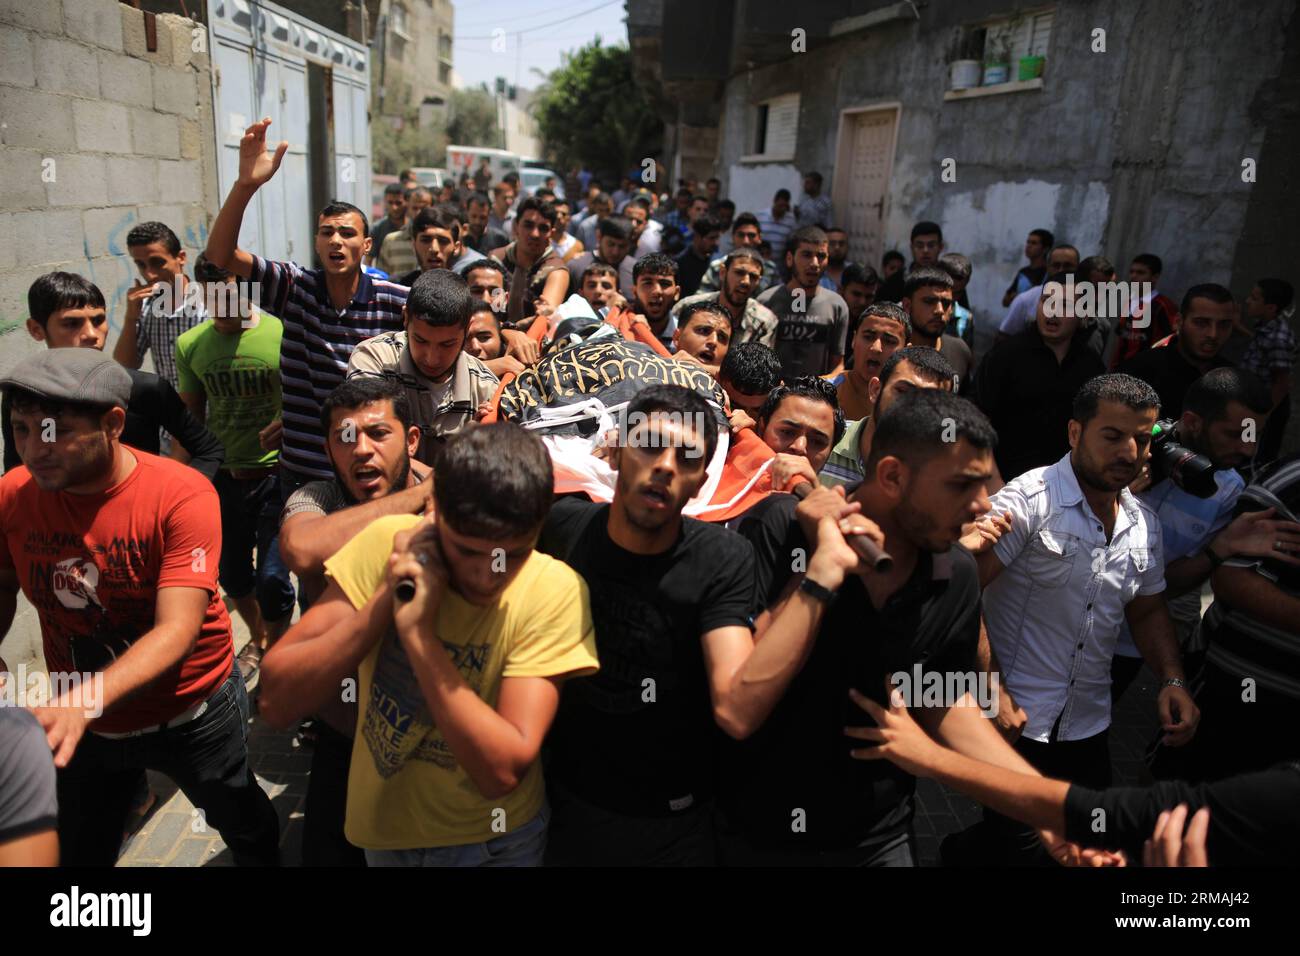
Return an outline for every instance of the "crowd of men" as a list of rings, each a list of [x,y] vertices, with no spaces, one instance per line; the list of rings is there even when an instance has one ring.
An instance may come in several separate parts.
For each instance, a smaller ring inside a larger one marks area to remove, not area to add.
[[[1300,460],[1277,459],[1287,416],[1294,349],[1289,282],[1260,277],[1241,306],[1220,283],[1193,283],[1177,302],[1159,292],[1160,258],[1135,255],[1119,312],[1095,305],[1117,269],[1037,228],[997,310],[967,301],[971,259],[946,251],[941,226],[923,221],[877,268],[854,261],[817,172],[758,212],[737,211],[715,178],[662,199],[630,175],[611,196],[592,182],[578,201],[482,176],[437,190],[402,182],[387,188],[381,222],[338,200],[318,212],[314,267],[266,259],[236,243],[247,205],[278,169],[286,144],[267,150],[265,119],[242,138],[238,176],[193,264],[165,223],[138,223],[126,240],[139,274],[110,357],[106,297],[85,277],[60,271],[34,278],[27,330],[48,347],[2,379],[6,476],[0,482],[0,636],[11,626],[20,589],[38,612],[49,672],[103,676],[94,715],[73,686],[25,709],[0,707],[0,862],[113,865],[151,769],[172,777],[243,865],[281,863],[277,813],[248,767],[249,692],[270,725],[297,728],[312,755],[301,862],[311,865],[914,865],[915,778],[931,775],[983,802],[985,820],[943,842],[947,865],[1255,862],[1295,858],[1300,746],[1283,728],[1300,698]],[[685,386],[649,385],[630,399],[625,439],[598,451],[617,476],[610,502],[556,493],[551,455],[533,431],[490,420],[501,380],[525,372],[573,315],[637,325],[672,357],[716,378],[726,409]],[[724,524],[687,517],[721,441],[749,430],[770,449],[772,492]],[[1114,791],[1109,736],[1114,702],[1145,665],[1157,684],[1156,787]],[[235,657],[230,609],[252,637]],[[922,675],[937,675],[950,692],[921,693]]]

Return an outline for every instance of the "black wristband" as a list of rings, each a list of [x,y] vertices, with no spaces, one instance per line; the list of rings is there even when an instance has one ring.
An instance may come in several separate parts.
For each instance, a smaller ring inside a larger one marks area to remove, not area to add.
[[[836,598],[836,592],[829,589],[804,576],[799,585],[798,590],[802,591],[815,599],[828,606],[832,604]]]

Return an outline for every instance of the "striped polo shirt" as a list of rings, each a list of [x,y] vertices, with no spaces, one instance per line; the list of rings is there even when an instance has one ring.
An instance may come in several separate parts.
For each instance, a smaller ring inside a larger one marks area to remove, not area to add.
[[[328,479],[335,475],[325,452],[325,436],[319,418],[322,404],[331,391],[344,380],[353,349],[365,339],[403,328],[402,311],[409,289],[392,282],[373,279],[362,271],[354,297],[344,310],[337,310],[330,301],[323,269],[305,269],[296,263],[273,261],[254,256],[250,280],[255,281],[259,306],[280,317],[283,324],[281,347],[281,377],[283,404],[282,466],[295,477],[305,479]]]
[[[1300,702],[1300,639],[1293,628],[1284,629],[1266,623],[1251,614],[1249,608],[1234,607],[1217,596],[1201,623],[1208,643],[1207,663],[1234,677],[1252,677],[1260,689]],[[1294,456],[1274,464],[1240,494],[1235,514],[1275,507],[1277,519],[1295,521],[1300,510],[1300,456]],[[1300,597],[1300,569],[1272,558],[1236,557],[1224,561],[1226,566],[1251,568],[1278,588],[1279,592],[1293,598]]]

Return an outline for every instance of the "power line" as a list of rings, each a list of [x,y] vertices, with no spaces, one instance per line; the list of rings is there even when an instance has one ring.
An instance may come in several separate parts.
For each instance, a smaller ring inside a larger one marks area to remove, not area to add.
[[[623,0],[610,0],[606,2],[573,15],[544,24],[519,30],[501,31],[502,34],[509,33],[517,36],[543,29],[573,20],[621,2]],[[454,34],[454,39],[496,39],[496,33],[486,35],[477,35],[456,37]]]
[[[560,12],[568,10],[589,0],[575,0],[575,1],[547,9],[531,14],[524,14],[511,20],[520,21],[540,17],[550,16]],[[491,18],[480,21],[471,18],[464,25],[468,28],[478,28],[489,22],[500,22],[502,14],[498,12],[493,14]],[[460,21],[459,10],[467,8],[457,7],[458,14],[455,20]]]

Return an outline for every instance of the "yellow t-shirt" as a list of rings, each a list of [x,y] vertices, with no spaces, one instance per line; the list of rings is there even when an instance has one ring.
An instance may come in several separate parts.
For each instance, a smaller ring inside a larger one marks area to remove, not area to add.
[[[433,722],[416,677],[392,626],[359,667],[359,712],[348,787],[345,834],[352,844],[369,849],[408,849],[481,843],[524,826],[542,807],[544,789],[540,761],[535,761],[513,792],[492,801],[482,795],[458,762]],[[436,616],[436,632],[465,680],[487,704],[496,707],[503,677],[585,676],[599,669],[587,586],[575,570],[547,555],[534,551],[493,607],[475,607],[448,589],[442,596]],[[395,534],[419,522],[419,515],[393,515],[376,520],[325,563],[326,573],[337,582],[354,607],[363,607],[383,582]]]

